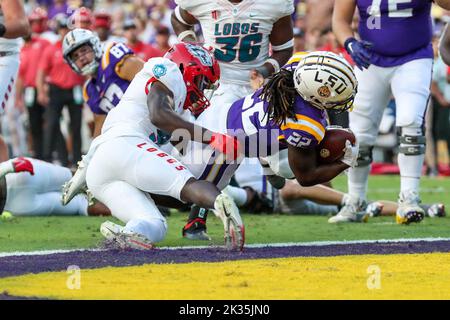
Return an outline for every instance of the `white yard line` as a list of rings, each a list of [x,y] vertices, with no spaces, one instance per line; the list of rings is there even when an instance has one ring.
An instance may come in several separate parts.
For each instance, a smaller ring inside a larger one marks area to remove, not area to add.
[[[402,238],[398,239],[390,239],[368,240],[331,241],[298,242],[259,244],[249,244],[244,247],[249,248],[282,247],[305,246],[322,246],[337,245],[360,244],[383,243],[394,243],[417,242],[423,241],[427,242],[446,241],[450,241],[450,238]],[[0,253],[0,258],[4,257],[21,256],[48,255],[61,253],[82,252],[86,251],[95,252],[107,251],[109,249],[68,249],[66,250],[48,250],[24,252],[14,252]],[[175,250],[198,249],[205,249],[212,248],[212,246],[181,246],[177,247],[158,247],[158,250]]]

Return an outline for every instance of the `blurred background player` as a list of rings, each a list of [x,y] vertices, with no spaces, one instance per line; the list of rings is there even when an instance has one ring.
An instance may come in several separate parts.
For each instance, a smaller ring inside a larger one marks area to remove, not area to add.
[[[111,17],[108,13],[102,12],[98,12],[94,14],[93,30],[97,35],[100,40],[100,43],[104,46],[114,42],[117,43],[122,42],[120,43],[125,43],[126,39],[122,37],[118,37],[112,34],[111,30],[111,26],[112,22]]]
[[[293,27],[291,15],[294,11],[294,5],[292,0],[263,1],[259,0],[255,1],[223,0],[215,2],[204,0],[189,1],[183,0],[176,0],[177,6],[173,12],[171,22],[180,42],[198,42],[197,36],[194,31],[194,25],[200,23],[204,40],[206,46],[212,46],[215,50],[215,57],[219,62],[221,70],[220,87],[212,94],[211,105],[222,105],[231,103],[251,93],[263,84],[265,78],[278,71],[289,59],[293,52]],[[194,239],[198,236],[202,239],[206,227],[197,214],[200,209],[193,207],[187,224],[183,230],[183,235]],[[193,224],[194,220],[198,221]]]
[[[348,177],[349,194],[353,199],[352,203],[343,207],[337,216],[331,218],[328,222],[349,222],[354,220],[357,212],[364,209],[366,198],[368,177],[372,160],[372,151],[384,109],[393,94],[397,108],[396,124],[400,142],[398,161],[401,177],[401,184],[399,198],[399,206],[396,217],[398,223],[420,222],[423,218],[425,212],[420,207],[419,186],[425,150],[424,116],[429,96],[433,59],[433,51],[431,42],[432,28],[430,13],[431,1],[413,0],[403,4],[393,4],[389,1],[353,0],[336,0],[333,17],[333,29],[338,39],[351,56],[357,67],[355,71],[359,84],[354,110],[350,114],[350,127],[359,141],[361,147],[357,167],[350,169]],[[351,25],[356,6],[360,12],[359,31],[361,40],[356,39]]]
[[[37,99],[36,79],[38,67],[42,54],[51,43],[40,36],[46,29],[47,15],[44,9],[38,7],[32,11],[28,18],[30,22],[32,33],[30,36],[24,37],[24,44],[21,49],[20,58],[21,61],[16,86],[16,107],[27,112],[30,126],[30,138],[33,145],[28,149],[33,150],[33,157],[37,159],[44,159],[43,147],[44,129],[44,122],[45,108]]]
[[[124,22],[123,27],[123,34],[126,41],[126,45],[140,58],[144,61],[146,61],[151,58],[163,56],[163,53],[152,45],[142,42],[139,38],[139,31],[134,20],[129,19]]]
[[[64,36],[69,32],[68,22],[64,15],[56,16],[59,39],[56,43],[48,46],[42,54],[39,64],[36,82],[38,93],[38,102],[42,105],[47,107],[46,115],[47,125],[44,135],[44,160],[52,162],[52,152],[58,145],[58,158],[63,166],[69,166],[70,162],[73,165],[81,159],[81,129],[83,98],[82,95],[82,86],[84,82],[84,78],[73,71],[65,62],[63,56],[62,48]],[[64,106],[67,106],[70,116],[70,132],[72,144],[72,154],[71,161],[69,162],[68,150],[60,129],[60,120]]]
[[[31,32],[29,22],[24,10],[23,0],[0,0],[0,79],[2,79],[2,85],[0,85],[0,114],[3,113],[7,103],[13,93],[16,78],[19,67],[20,57],[20,37],[28,36]],[[4,140],[0,135],[0,147],[6,146]],[[0,161],[7,160],[7,155],[0,154]]]

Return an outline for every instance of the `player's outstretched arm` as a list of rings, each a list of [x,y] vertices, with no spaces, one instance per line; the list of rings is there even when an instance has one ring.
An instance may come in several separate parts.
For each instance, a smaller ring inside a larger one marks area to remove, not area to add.
[[[4,24],[0,24],[0,37],[11,39],[28,36],[31,31],[27,16],[26,15],[24,9],[24,5],[22,0],[2,0],[0,2],[4,17]]]
[[[178,37],[179,41],[188,42],[198,42],[194,31],[194,25],[198,23],[198,20],[194,17],[187,11],[178,6],[177,6],[173,12],[171,16],[171,23],[174,30]]]
[[[440,54],[444,62],[448,65],[450,65],[450,29],[448,25],[448,23],[445,28],[445,30],[442,36],[439,47]]]
[[[177,114],[174,110],[173,94],[163,83],[156,81],[151,86],[148,94],[147,103],[150,119],[155,126],[164,131],[171,134],[177,129],[177,135],[183,139],[185,136],[188,140],[211,145],[211,147],[228,156],[234,159],[238,158],[239,144],[237,138],[213,132],[185,120]]]
[[[327,165],[317,165],[316,151],[314,148],[306,149],[296,147],[288,145],[288,156],[289,164],[298,182],[303,186],[312,186],[318,184],[327,182],[331,180],[350,166],[340,161]]]
[[[438,5],[444,9],[449,10],[450,10],[450,0],[434,0]]]

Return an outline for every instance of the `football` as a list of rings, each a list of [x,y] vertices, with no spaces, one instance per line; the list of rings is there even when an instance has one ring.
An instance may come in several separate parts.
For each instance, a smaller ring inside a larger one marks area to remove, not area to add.
[[[347,139],[353,144],[355,144],[356,140],[355,136],[350,129],[339,127],[335,127],[331,126],[326,128],[326,130],[324,138],[318,146],[317,151],[317,158],[319,164],[329,164],[334,162],[340,159],[344,156],[345,150],[345,144]]]

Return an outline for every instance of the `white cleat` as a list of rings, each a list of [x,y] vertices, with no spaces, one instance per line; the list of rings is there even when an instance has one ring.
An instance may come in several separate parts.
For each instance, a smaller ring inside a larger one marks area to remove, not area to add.
[[[338,213],[338,214],[328,219],[328,223],[337,223],[360,222],[368,222],[369,213],[366,212],[365,207],[366,205],[364,200],[358,198],[354,198],[348,195],[344,201],[344,205]]]
[[[102,223],[100,229],[101,234],[109,241],[114,242],[118,244],[120,248],[125,249],[129,248],[133,249],[142,250],[149,250],[154,248],[154,245],[146,238],[142,235],[134,232],[124,231],[124,227],[114,223],[110,221],[105,221],[107,222]]]
[[[61,201],[63,205],[67,205],[77,194],[81,193],[86,192],[87,188],[86,181],[86,176],[87,166],[82,160],[78,162],[78,166],[77,170],[72,178],[63,185],[62,192]]]
[[[424,210],[420,206],[420,200],[419,196],[417,192],[413,190],[409,190],[407,191],[401,192],[399,196],[398,207],[396,214],[396,222],[399,224],[409,224],[413,222],[418,222],[422,221],[425,215]]]
[[[214,211],[215,215],[221,219],[223,223],[225,233],[224,237],[225,241],[225,245],[227,249],[234,250],[238,249],[238,250],[242,251],[245,243],[245,228],[242,220],[239,213],[239,209],[234,202],[231,197],[223,193],[221,193],[216,199],[214,205],[215,209]]]

